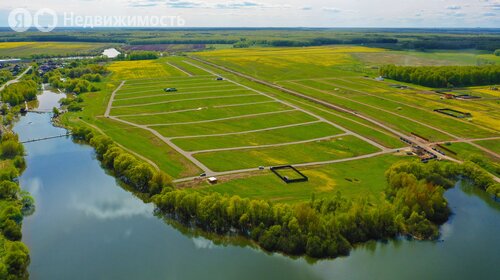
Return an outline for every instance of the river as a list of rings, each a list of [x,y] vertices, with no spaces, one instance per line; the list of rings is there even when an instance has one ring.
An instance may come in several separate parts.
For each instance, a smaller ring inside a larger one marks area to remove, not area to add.
[[[448,222],[442,226],[442,242],[422,242],[402,240],[386,242],[371,242],[352,251],[350,256],[336,259],[313,262],[302,258],[292,258],[276,254],[269,254],[249,246],[227,245],[217,245],[208,239],[185,234],[153,215],[153,206],[145,203],[119,186],[116,180],[102,169],[91,147],[74,143],[70,138],[59,138],[25,144],[27,155],[27,168],[20,179],[22,187],[32,193],[36,202],[36,210],[33,215],[25,218],[23,225],[23,241],[30,247],[31,259],[29,270],[32,280],[81,279],[243,279],[464,279],[497,279],[500,272],[500,205],[483,193],[458,184],[455,188],[445,193],[454,214]],[[16,124],[15,129],[22,140],[64,134],[66,130],[50,125],[50,114],[29,113]],[[40,111],[52,108],[61,96],[46,90],[39,100]]]

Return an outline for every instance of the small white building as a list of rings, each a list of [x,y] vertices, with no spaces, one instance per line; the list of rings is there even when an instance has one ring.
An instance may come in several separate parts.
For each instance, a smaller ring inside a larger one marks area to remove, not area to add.
[[[215,177],[210,177],[206,180],[211,184],[216,184],[218,181],[219,180]]]

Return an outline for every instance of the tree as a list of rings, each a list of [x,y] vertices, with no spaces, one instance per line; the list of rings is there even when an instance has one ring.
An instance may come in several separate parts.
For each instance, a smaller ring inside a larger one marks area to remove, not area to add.
[[[58,117],[60,114],[60,112],[58,108],[57,107],[53,107],[52,112],[53,112],[53,116],[56,117]]]
[[[15,198],[17,194],[20,190],[19,185],[13,182],[9,181],[1,181],[0,184],[0,199],[11,199]]]
[[[27,268],[30,262],[29,251],[27,247],[23,243],[15,241],[9,244],[6,249],[6,253],[4,257],[4,262],[7,266],[8,274],[18,277],[18,279],[22,279],[27,278]]]

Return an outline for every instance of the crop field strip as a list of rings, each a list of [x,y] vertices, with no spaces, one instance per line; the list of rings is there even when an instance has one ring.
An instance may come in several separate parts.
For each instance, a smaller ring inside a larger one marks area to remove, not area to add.
[[[400,117],[416,124],[413,128],[421,135],[425,135],[436,142],[436,132],[442,135],[445,135],[451,139],[466,139],[463,141],[473,146],[482,150],[491,155],[498,157],[496,153],[471,141],[468,141],[467,138],[486,138],[499,135],[497,131],[471,124],[458,122],[453,119],[445,118],[438,118],[431,112],[424,112],[423,109],[411,107],[412,110],[405,109],[413,112],[408,115],[404,115],[399,112],[392,112],[386,107],[388,103],[393,102],[405,106],[400,103],[392,101],[386,98],[375,96],[376,99],[381,99],[385,101],[373,103],[373,99],[371,102],[362,96],[364,93],[355,93],[360,91],[344,87],[340,87],[336,84],[325,82],[325,80],[336,80],[335,79],[305,80],[301,82],[290,82],[295,86],[302,86],[308,89],[315,90],[344,99],[347,99],[355,103],[379,110],[385,113],[393,114],[396,117]],[[335,91],[335,86],[337,89],[341,88],[348,91],[349,97],[341,96]],[[427,131],[417,130],[417,125],[421,125],[430,129],[432,129]],[[415,108],[425,114],[420,116],[421,120],[414,118],[419,115],[415,113]],[[325,90],[325,85],[334,87],[334,88],[327,88],[330,90]],[[437,124],[448,129],[437,128],[436,125]],[[432,130],[436,131],[434,134],[425,134],[432,133]],[[427,124],[429,120],[432,125]],[[453,133],[460,133],[458,136]],[[366,112],[366,108],[362,111]],[[406,132],[414,132],[409,130]],[[282,83],[287,85],[287,82]]]
[[[376,89],[384,90],[380,93],[372,93],[373,89],[371,85],[363,90],[355,89],[354,90],[353,86],[359,87],[360,83],[357,79],[357,81],[351,81],[346,79],[337,78],[325,79],[319,82],[324,83],[344,89],[353,91],[373,97],[384,100],[390,103],[397,104],[404,106],[411,110],[402,110],[401,113],[411,111],[411,115],[417,115],[415,110],[423,111],[428,114],[426,116],[427,118],[432,117],[436,121],[447,122],[452,127],[451,123],[460,122],[466,124],[457,124],[466,127],[468,131],[471,127],[475,127],[476,129],[485,130],[492,132],[500,133],[500,131],[490,128],[476,125],[476,124],[462,120],[446,118],[444,118],[428,108],[422,107],[419,102],[409,102],[408,98],[404,102],[399,99],[401,97],[398,95],[391,95],[389,90],[378,88]],[[337,81],[341,81],[349,83],[351,85],[339,85]],[[431,106],[439,109],[439,104],[443,104],[437,102]],[[366,81],[362,81],[361,84],[366,85]],[[435,122],[429,119],[431,121]]]
[[[292,88],[295,90],[312,97],[326,102],[347,110],[352,110],[362,112],[371,118],[383,123],[393,128],[408,133],[415,132],[421,135],[426,135],[429,139],[437,141],[442,140],[449,140],[453,139],[452,137],[420,124],[414,122],[400,116],[392,112],[386,112],[374,106],[369,106],[356,102],[345,96],[341,96],[327,91],[317,89],[313,87],[295,83],[284,83],[287,88]]]
[[[253,153],[260,156],[247,160],[248,164],[255,162],[261,162],[253,166],[241,165],[242,168],[256,168],[260,165],[270,166],[283,161],[289,156],[293,161],[284,163],[296,163],[305,164],[309,163],[289,154],[290,149],[296,149],[297,145],[306,145],[310,150],[319,149],[311,158],[317,157],[319,161],[337,160],[346,157],[356,157],[364,154],[390,150],[374,142],[356,134],[333,122],[290,103],[281,100],[254,89],[229,80],[215,81],[216,73],[211,73],[214,82],[209,82],[209,78],[198,80],[197,76],[170,79],[148,83],[141,82],[127,83],[116,93],[116,99],[112,100],[111,118],[124,123],[150,131],[210,174],[237,171],[238,165],[229,169],[204,158],[209,154],[222,155],[224,163],[239,161],[240,153],[252,157]],[[197,89],[218,84],[223,84],[213,91],[198,91]],[[163,87],[175,87],[179,92],[169,93],[163,92]],[[181,61],[186,65],[209,72],[205,69],[188,61]],[[337,147],[337,151],[324,153],[325,147]],[[356,143],[357,147],[350,147],[351,140]],[[275,155],[279,159],[275,160],[268,157]],[[267,153],[267,158],[259,157]],[[146,86],[148,91],[142,90]],[[227,86],[233,89],[226,90]]]

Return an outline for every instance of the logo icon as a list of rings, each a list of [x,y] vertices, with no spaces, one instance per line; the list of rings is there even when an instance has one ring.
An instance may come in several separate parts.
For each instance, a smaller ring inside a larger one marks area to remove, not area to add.
[[[54,10],[46,8],[42,8],[35,13],[33,17],[34,21],[34,25],[39,31],[44,32],[49,32],[53,30],[57,25],[58,20],[56,12]],[[43,22],[47,22],[47,25],[43,26],[42,26],[41,22],[41,18]]]
[[[24,32],[28,30],[31,26],[32,24],[32,16],[30,12],[26,9],[22,8],[17,8],[13,10],[9,13],[9,14],[8,20],[9,26],[13,31],[20,32]]]

